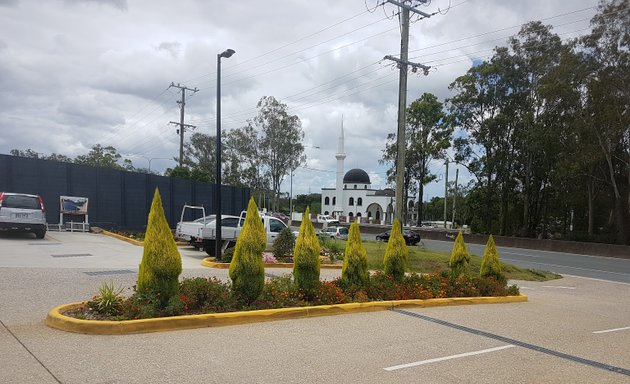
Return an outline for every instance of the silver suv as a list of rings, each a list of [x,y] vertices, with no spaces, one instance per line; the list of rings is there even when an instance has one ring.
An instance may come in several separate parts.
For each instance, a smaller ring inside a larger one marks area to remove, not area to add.
[[[46,224],[45,209],[43,201],[41,197],[37,195],[17,193],[0,192],[0,231],[16,231],[31,232],[35,234],[37,238],[44,238],[46,231]]]

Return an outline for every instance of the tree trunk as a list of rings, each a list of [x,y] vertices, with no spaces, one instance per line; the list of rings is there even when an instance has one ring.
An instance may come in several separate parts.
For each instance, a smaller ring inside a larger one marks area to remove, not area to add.
[[[422,181],[423,179],[422,177],[419,183],[419,202],[417,212],[418,210],[418,226],[422,226],[423,216],[423,196],[424,186]]]
[[[531,155],[527,161],[526,171],[525,178],[525,184],[523,190],[523,215],[522,219],[523,221],[521,229],[521,237],[529,237],[529,218],[530,200],[530,196],[529,192],[531,187],[531,178],[530,174],[531,166]]]

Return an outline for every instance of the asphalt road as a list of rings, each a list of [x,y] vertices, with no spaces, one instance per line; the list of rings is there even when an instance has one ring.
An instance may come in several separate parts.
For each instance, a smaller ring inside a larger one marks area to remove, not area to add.
[[[525,268],[550,271],[562,274],[621,282],[630,283],[630,259],[625,259],[556,252],[504,247],[498,247],[499,255],[501,260]],[[425,246],[429,249],[446,252],[451,252],[453,245],[453,241],[424,240]],[[467,244],[470,254],[483,256],[485,245]]]

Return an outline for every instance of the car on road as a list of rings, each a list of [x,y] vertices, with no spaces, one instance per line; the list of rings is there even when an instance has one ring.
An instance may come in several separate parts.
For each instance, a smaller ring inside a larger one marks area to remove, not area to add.
[[[30,232],[35,234],[37,238],[44,238],[47,229],[44,203],[42,198],[38,195],[20,193],[0,192],[0,230],[5,231],[9,231]]]
[[[415,245],[421,241],[421,238],[419,234],[413,231],[407,230],[403,230],[403,237],[407,245]],[[381,241],[388,242],[390,235],[390,230],[376,235],[376,240]]]
[[[337,227],[329,227],[325,228],[320,231],[320,236],[345,240],[347,240],[348,236],[348,229],[349,228],[345,227],[335,226]]]
[[[282,212],[275,212],[271,214],[272,216],[277,218],[281,220],[286,222],[287,221],[291,218],[286,214]]]

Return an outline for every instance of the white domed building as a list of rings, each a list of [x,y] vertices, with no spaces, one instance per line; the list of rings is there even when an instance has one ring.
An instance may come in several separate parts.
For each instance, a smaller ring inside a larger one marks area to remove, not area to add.
[[[344,132],[342,123],[338,144],[338,150],[336,155],[337,163],[337,171],[336,188],[322,188],[321,207],[322,213],[332,215],[341,222],[351,222],[358,218],[362,223],[389,224],[393,222],[395,199],[395,191],[391,189],[372,189],[369,175],[363,169],[355,168],[344,173],[344,160],[346,156],[344,149]],[[414,221],[418,211],[413,209],[414,205],[414,198],[408,198],[408,221]]]

